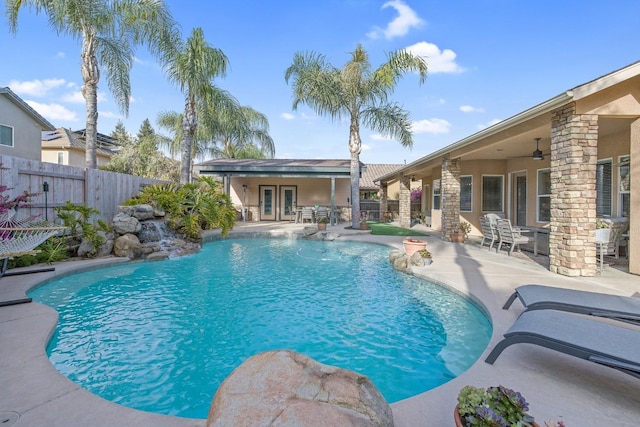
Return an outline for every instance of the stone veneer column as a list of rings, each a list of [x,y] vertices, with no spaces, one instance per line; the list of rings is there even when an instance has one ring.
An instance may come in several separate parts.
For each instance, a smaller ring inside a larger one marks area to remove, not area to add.
[[[451,241],[451,233],[459,228],[460,220],[460,158],[450,159],[446,155],[442,163],[441,190],[441,205],[442,227],[441,231],[443,240],[447,241]]]
[[[385,216],[388,210],[388,187],[387,183],[381,183],[379,193],[379,201],[380,219],[379,217],[380,222],[385,222],[386,218]]]
[[[550,271],[567,276],[594,276],[596,272],[595,226],[596,220],[596,179],[598,132],[598,116],[591,114],[575,114],[575,103],[570,103],[552,112],[551,147],[551,201],[549,245],[550,257]]]
[[[636,119],[630,126],[630,185],[631,191],[630,196],[629,241],[627,246],[629,263],[629,272],[633,274],[640,274],[640,119]]]
[[[411,224],[411,212],[410,189],[410,177],[402,176],[399,182],[399,213],[400,227],[405,228],[410,228]]]

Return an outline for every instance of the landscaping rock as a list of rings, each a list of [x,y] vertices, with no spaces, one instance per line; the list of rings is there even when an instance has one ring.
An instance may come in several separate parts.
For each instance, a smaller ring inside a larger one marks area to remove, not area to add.
[[[410,256],[408,263],[411,266],[415,266],[419,267],[424,266],[425,263],[423,258],[418,251]]]
[[[151,205],[147,204],[138,204],[140,205],[124,206],[118,206],[118,212],[135,218],[141,221],[151,219],[155,219],[154,209]]]
[[[138,233],[143,228],[137,218],[133,217],[121,212],[115,215],[112,221],[113,228],[116,233],[123,235],[129,233]]]
[[[393,426],[393,418],[390,406],[368,378],[354,372],[319,363],[308,357],[292,351],[284,350],[261,353],[248,359],[229,375],[219,387],[211,406],[207,420],[207,427],[228,426],[240,427],[247,426],[317,427],[338,426]]]
[[[133,260],[141,257],[142,253],[142,247],[140,242],[138,238],[133,234],[129,233],[121,236],[116,239],[114,245],[114,254],[119,257],[127,257]]]

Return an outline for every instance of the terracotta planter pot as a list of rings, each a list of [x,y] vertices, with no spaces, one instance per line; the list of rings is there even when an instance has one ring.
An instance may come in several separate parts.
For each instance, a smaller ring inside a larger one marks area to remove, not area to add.
[[[317,225],[318,231],[326,231],[327,227],[327,223],[318,222]]]
[[[361,222],[360,225],[360,229],[363,230],[368,230],[369,228],[369,226],[367,222]]]
[[[465,237],[464,233],[451,233],[450,236],[452,242],[457,243],[464,243],[465,239]]]
[[[454,419],[456,426],[457,427],[465,427],[465,426],[462,422],[462,420],[459,414],[458,410],[458,406],[457,404],[454,410]],[[535,422],[532,423],[533,427],[539,427],[539,425]]]
[[[409,257],[415,253],[415,252],[426,249],[427,242],[426,241],[418,240],[410,239],[412,240],[406,239],[403,242],[405,252],[408,257]]]

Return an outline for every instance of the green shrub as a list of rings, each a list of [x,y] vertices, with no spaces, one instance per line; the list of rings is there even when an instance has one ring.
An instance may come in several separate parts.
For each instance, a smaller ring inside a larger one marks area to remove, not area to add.
[[[232,229],[235,224],[235,213],[229,197],[221,192],[221,184],[209,177],[200,177],[197,181],[179,186],[174,184],[154,185],[144,188],[139,195],[127,201],[125,205],[148,204],[163,209],[169,215],[169,225],[173,228],[192,238],[199,238],[202,230],[211,229],[221,229],[223,235],[227,235],[228,231]]]

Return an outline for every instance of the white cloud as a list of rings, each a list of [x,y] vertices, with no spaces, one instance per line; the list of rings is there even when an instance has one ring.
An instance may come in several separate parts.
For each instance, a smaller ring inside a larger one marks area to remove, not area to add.
[[[65,53],[63,52],[57,52],[56,57],[57,58],[65,58]]]
[[[75,112],[69,110],[63,106],[58,104],[53,103],[49,104],[43,104],[29,100],[24,101],[40,114],[46,118],[50,121],[54,122],[58,120],[75,122],[79,120],[78,119]]]
[[[394,8],[399,14],[389,23],[385,29],[376,27],[366,35],[372,39],[376,39],[383,35],[387,39],[389,39],[406,35],[411,28],[419,28],[424,25],[424,21],[407,5],[401,0],[392,0],[383,4],[382,9],[390,7]]]
[[[41,80],[35,79],[37,80],[19,82],[21,81],[12,80],[8,83],[11,90],[20,95],[27,95],[39,97],[45,96],[52,90],[65,84],[65,79],[49,79]]]
[[[282,113],[281,116],[283,119],[288,120],[294,120],[295,118],[295,116],[289,113]]]
[[[478,112],[482,112],[486,111],[482,108],[475,107],[468,105],[463,105],[459,107],[460,111],[467,113]]]
[[[449,49],[440,50],[440,49],[437,45],[423,41],[407,47],[404,49],[415,55],[424,57],[427,63],[429,73],[460,73],[465,70],[455,62],[457,54]]]
[[[484,124],[480,124],[475,127],[479,130],[482,130],[492,126],[502,121],[502,119],[494,119]]]
[[[412,132],[416,134],[428,133],[433,134],[448,134],[451,127],[451,124],[447,120],[434,118],[435,119],[428,119],[416,121],[412,122]]]
[[[371,150],[371,146],[368,145],[363,143],[362,145],[361,143],[361,151],[367,151]]]

